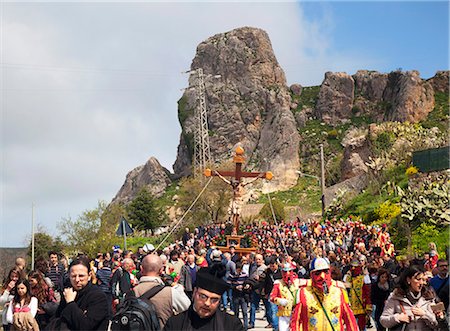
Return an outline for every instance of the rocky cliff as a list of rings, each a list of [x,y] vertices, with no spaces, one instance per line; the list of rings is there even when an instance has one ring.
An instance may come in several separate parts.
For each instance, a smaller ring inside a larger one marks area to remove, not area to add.
[[[112,203],[124,203],[126,204],[132,201],[132,200],[142,188],[146,187],[151,192],[153,196],[158,197],[163,194],[167,186],[171,184],[170,172],[160,165],[159,161],[155,158],[151,157],[146,164],[137,167],[129,172],[124,183],[119,191],[112,201]]]
[[[445,74],[440,74],[440,76],[430,82],[421,79],[418,71],[396,71],[386,74],[370,71],[362,70],[351,76],[345,73],[335,73],[327,72],[321,85],[315,110],[316,117],[328,124],[333,125],[344,123],[354,116],[367,115],[377,122],[385,121],[418,122],[425,119],[434,108],[434,92],[433,85],[440,89],[445,87]]]
[[[294,117],[290,109],[291,98],[284,73],[276,59],[267,33],[260,29],[245,27],[213,36],[199,45],[191,66],[192,71],[202,67],[204,73],[208,123],[212,158],[216,164],[228,159],[237,144],[241,144],[245,151],[248,160],[247,169],[270,170],[276,175],[269,189],[285,189],[296,183],[299,160],[298,154],[299,138]],[[194,110],[196,106],[196,96],[195,85],[196,73],[192,73],[189,80],[189,86],[179,102],[178,114],[182,130],[176,162],[173,167],[177,177],[189,174],[191,170],[194,126]]]

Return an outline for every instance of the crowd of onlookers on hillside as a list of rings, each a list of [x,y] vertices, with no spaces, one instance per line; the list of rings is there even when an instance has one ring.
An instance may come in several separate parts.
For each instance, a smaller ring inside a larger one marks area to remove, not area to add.
[[[254,328],[257,311],[264,310],[267,327],[280,331],[286,327],[279,324],[283,309],[279,302],[270,299],[275,283],[283,278],[286,264],[296,279],[310,279],[312,259],[323,258],[328,262],[332,279],[342,283],[348,291],[348,301],[358,321],[359,330],[374,323],[377,330],[395,329],[395,325],[401,325],[404,331],[412,329],[429,330],[448,329],[449,293],[448,256],[440,257],[434,244],[430,243],[429,252],[413,259],[398,258],[386,226],[368,226],[352,218],[323,222],[298,220],[273,224],[250,224],[243,227],[243,237],[236,247],[220,247],[216,245],[231,231],[231,224],[217,224],[197,227],[192,231],[187,228],[179,240],[160,250],[149,244],[139,248],[137,252],[123,251],[118,247],[91,258],[81,254],[69,261],[59,252],[50,252],[47,258],[40,258],[35,261],[33,270],[28,271],[25,259],[19,258],[5,277],[1,291],[0,303],[3,307],[2,321],[4,330],[33,330],[54,329],[83,330],[106,329],[108,323],[127,294],[132,291],[139,296],[155,284],[165,285],[164,289],[153,297],[160,325],[163,329],[171,317],[192,309],[198,294],[198,274],[201,269],[221,265],[224,271],[223,280],[229,287],[220,298],[220,309],[236,316],[241,316],[244,330]],[[240,247],[255,248],[240,254]]]

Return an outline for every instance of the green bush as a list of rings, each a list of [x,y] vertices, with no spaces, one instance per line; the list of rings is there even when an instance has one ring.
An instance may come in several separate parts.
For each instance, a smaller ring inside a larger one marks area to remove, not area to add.
[[[338,135],[338,131],[335,129],[333,129],[327,132],[327,138],[330,139],[337,139]]]
[[[283,203],[280,201],[276,199],[271,199],[273,210],[274,213],[278,223],[279,222],[283,220],[284,220],[286,216]],[[270,202],[267,202],[263,207],[260,212],[259,215],[270,223],[272,224],[274,223],[272,210],[270,204]]]
[[[445,257],[445,250],[448,246],[449,234],[449,227],[440,228],[433,225],[429,224],[422,223],[415,231],[412,236],[412,244],[414,252],[423,253],[429,251],[428,244],[433,241],[437,246],[438,252],[440,257]]]
[[[378,154],[382,151],[386,151],[390,149],[393,145],[395,141],[395,139],[392,134],[393,133],[385,132],[381,132],[377,137],[374,142],[374,147],[376,152],[379,152],[376,154]]]

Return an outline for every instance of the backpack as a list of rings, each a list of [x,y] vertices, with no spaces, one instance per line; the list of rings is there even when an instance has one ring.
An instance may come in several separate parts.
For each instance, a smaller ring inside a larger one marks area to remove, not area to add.
[[[162,290],[166,286],[162,285],[157,285],[152,288],[139,297],[136,296],[133,290],[129,291],[122,302],[117,306],[117,310],[110,322],[109,330],[126,330],[141,331],[145,330],[156,331],[160,331],[161,329],[157,313],[154,305],[148,300],[151,298]]]

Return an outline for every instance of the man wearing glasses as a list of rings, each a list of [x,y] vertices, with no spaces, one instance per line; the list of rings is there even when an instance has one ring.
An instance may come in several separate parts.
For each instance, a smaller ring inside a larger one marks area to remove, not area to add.
[[[215,331],[228,330],[245,331],[241,321],[236,317],[218,309],[220,305],[220,300],[223,293],[228,289],[228,285],[222,278],[226,270],[222,270],[218,267],[216,268],[203,268],[198,271],[196,281],[196,285],[193,294],[193,303],[187,311],[175,316],[172,316],[167,322],[164,329],[165,331],[192,330],[213,330]]]

